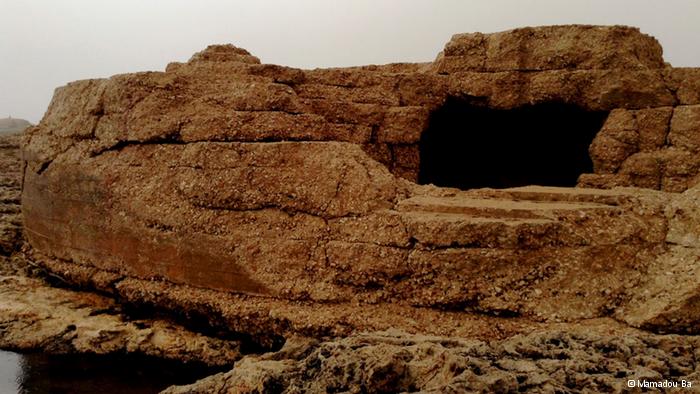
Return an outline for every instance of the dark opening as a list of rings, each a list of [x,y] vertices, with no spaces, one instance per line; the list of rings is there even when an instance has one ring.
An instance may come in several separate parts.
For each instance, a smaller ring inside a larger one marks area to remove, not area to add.
[[[119,353],[103,355],[91,354],[58,354],[36,353],[22,354],[0,351],[0,367],[14,373],[14,381],[0,379],[0,393],[42,394],[51,393],[90,394],[96,393],[105,394],[129,393],[134,394],[151,394],[158,393],[172,385],[190,384],[209,375],[230,370],[231,366],[211,367],[197,361],[181,362],[156,357]]]
[[[587,111],[574,105],[555,103],[540,104],[509,110],[496,110],[474,105],[460,99],[448,99],[446,103],[432,114],[427,128],[421,137],[419,183],[464,189],[487,187],[502,188],[528,185],[575,186],[580,174],[593,172],[593,167],[588,151],[589,146],[606,119],[608,113],[603,111]]]

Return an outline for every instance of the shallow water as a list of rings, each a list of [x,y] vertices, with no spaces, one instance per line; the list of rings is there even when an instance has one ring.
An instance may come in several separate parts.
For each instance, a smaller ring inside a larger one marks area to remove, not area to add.
[[[132,393],[137,394],[156,393],[173,384],[187,384],[218,371],[201,365],[186,364],[149,357],[140,357],[125,355],[96,356],[92,355],[49,355],[41,353],[23,354],[0,351],[0,394],[50,394],[96,393],[103,394]]]

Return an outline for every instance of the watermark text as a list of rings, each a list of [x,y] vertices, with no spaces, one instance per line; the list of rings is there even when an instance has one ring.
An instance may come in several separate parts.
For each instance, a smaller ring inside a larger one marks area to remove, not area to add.
[[[630,388],[656,388],[660,389],[671,388],[689,388],[693,387],[692,381],[682,380],[676,380],[678,381],[670,380],[634,380],[632,379],[627,381],[627,386]]]

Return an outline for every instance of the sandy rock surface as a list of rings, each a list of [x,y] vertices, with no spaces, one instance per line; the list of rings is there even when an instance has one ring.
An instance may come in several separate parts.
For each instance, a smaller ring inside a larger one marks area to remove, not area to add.
[[[665,379],[695,383],[700,379],[700,369],[696,361],[700,353],[698,337],[670,336],[657,336],[621,327],[611,321],[599,321],[584,325],[561,327],[512,337],[506,340],[487,342],[463,339],[409,335],[395,331],[358,334],[346,338],[320,343],[307,340],[290,340],[280,352],[241,359],[232,371],[211,376],[188,386],[171,387],[163,392],[171,394],[244,393],[278,392],[282,393],[323,392],[374,393],[409,392],[452,393],[475,392],[620,392],[628,389],[627,380],[644,380],[655,381]],[[700,392],[697,387],[692,388],[686,392]]]

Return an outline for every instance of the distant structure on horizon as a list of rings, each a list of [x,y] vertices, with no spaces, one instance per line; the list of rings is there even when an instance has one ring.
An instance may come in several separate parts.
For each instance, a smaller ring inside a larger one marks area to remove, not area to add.
[[[28,127],[33,126],[30,122],[24,119],[14,118],[10,115],[6,118],[0,118],[0,134],[4,134],[21,132]]]

